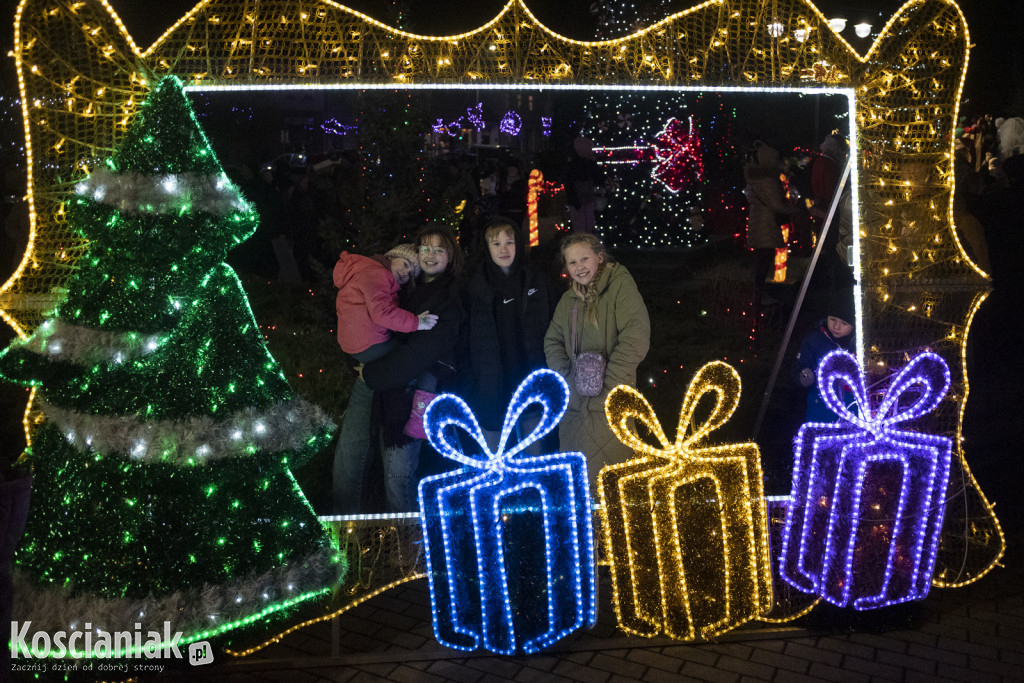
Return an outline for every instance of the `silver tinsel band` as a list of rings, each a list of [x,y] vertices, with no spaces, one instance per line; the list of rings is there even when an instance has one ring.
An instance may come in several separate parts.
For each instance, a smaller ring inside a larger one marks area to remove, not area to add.
[[[82,631],[88,622],[94,631],[141,631],[144,636],[150,630],[163,633],[167,621],[171,632],[181,631],[186,639],[191,634],[226,629],[239,620],[302,597],[334,587],[343,581],[345,564],[335,559],[336,550],[323,549],[295,562],[260,574],[241,577],[230,583],[198,587],[165,595],[142,598],[107,598],[96,595],[73,596],[65,587],[40,586],[19,571],[14,572],[14,602],[11,619],[21,623],[31,621],[30,632]]]
[[[298,398],[278,403],[264,410],[248,408],[218,420],[205,416],[174,420],[141,420],[133,415],[96,415],[58,408],[40,398],[38,405],[47,418],[62,431],[69,442],[77,448],[112,455],[125,455],[137,462],[160,462],[184,466],[201,464],[222,458],[246,456],[255,452],[270,453],[299,449],[330,420],[326,413],[316,405]]]
[[[132,332],[99,330],[91,327],[70,324],[58,318],[46,320],[30,338],[16,343],[26,350],[58,360],[62,360],[81,365],[93,365],[101,363],[122,363],[142,357],[159,348],[166,340],[166,335],[154,334],[141,334]]]
[[[159,175],[146,175],[135,173],[116,173],[101,165],[88,177],[75,185],[75,194],[114,208],[125,214],[180,214],[184,205],[192,212],[200,211],[217,216],[226,216],[238,211],[250,211],[252,207],[223,173],[218,175],[204,175],[191,173]]]

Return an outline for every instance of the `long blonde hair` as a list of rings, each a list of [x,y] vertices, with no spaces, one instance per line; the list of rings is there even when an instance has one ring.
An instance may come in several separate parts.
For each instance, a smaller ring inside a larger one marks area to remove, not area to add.
[[[563,272],[566,268],[566,251],[570,246],[581,245],[590,248],[601,260],[590,282],[585,286],[578,283],[570,277],[573,291],[584,302],[584,320],[597,327],[597,309],[599,296],[598,283],[606,268],[614,267],[614,260],[599,238],[592,234],[586,233],[578,233],[569,236],[563,241],[560,248]]]

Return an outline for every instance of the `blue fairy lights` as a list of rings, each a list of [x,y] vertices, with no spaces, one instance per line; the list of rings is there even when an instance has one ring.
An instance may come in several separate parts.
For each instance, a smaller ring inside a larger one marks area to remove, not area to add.
[[[511,400],[496,450],[491,452],[473,412],[461,398],[447,393],[432,401],[424,416],[425,429],[432,446],[445,456],[463,465],[462,469],[422,479],[418,488],[434,628],[438,642],[450,647],[469,651],[481,647],[500,654],[531,653],[544,649],[578,628],[593,626],[596,621],[595,560],[586,462],[582,453],[563,453],[520,458],[525,449],[553,429],[565,412],[570,392],[564,378],[550,370],[537,370],[524,380]],[[523,414],[538,405],[541,412],[539,423],[527,436],[507,449],[509,439]],[[453,426],[462,429],[479,448],[479,453],[466,453]]]

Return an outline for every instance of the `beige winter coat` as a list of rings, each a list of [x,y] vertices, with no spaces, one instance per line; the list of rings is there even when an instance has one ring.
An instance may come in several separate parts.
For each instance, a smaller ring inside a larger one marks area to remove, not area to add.
[[[560,450],[564,452],[582,451],[587,458],[590,482],[593,491],[598,471],[605,465],[624,461],[632,457],[632,451],[618,441],[608,426],[604,410],[604,401],[610,390],[621,383],[636,387],[636,368],[648,353],[650,342],[650,323],[647,309],[632,277],[623,266],[617,264],[604,268],[598,279],[597,326],[586,322],[582,300],[571,288],[561,297],[545,336],[544,347],[548,367],[560,373],[568,381],[571,391],[569,407],[559,426]],[[602,393],[592,397],[581,396],[576,392],[572,359],[575,353],[570,344],[573,305],[579,303],[577,335],[580,352],[601,352],[608,360]]]

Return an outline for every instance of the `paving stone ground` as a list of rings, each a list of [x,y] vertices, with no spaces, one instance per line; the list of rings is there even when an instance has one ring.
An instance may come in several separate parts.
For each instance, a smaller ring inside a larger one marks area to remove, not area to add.
[[[375,597],[336,618],[336,623],[324,622],[296,632],[245,658],[218,661],[201,669],[165,674],[154,679],[242,683],[246,681],[282,681],[288,683],[313,683],[319,681],[421,683],[563,682],[612,683],[631,681],[720,681],[726,683],[753,681],[838,681],[845,683],[884,681],[970,681],[974,683],[1024,680],[1024,554],[1012,543],[1003,564],[978,582],[959,589],[932,589],[926,599],[880,621],[836,611],[800,627],[749,625],[725,635],[716,643],[689,644],[665,638],[630,637],[616,627],[605,579],[603,583],[598,624],[593,629],[571,635],[550,650],[531,656],[497,656],[486,653],[467,653],[440,646],[433,637],[426,579],[416,580]]]

